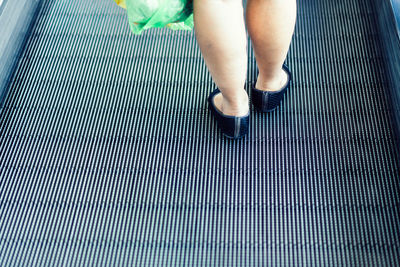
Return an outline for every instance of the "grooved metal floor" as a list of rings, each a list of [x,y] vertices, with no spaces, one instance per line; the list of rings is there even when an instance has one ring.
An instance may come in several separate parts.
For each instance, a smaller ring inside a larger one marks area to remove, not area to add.
[[[277,111],[265,115],[252,111],[250,135],[245,140],[235,141],[224,139],[207,109],[206,97],[215,87],[203,61],[193,32],[175,32],[164,29],[153,29],[137,37],[130,33],[124,11],[116,6],[112,0],[61,0],[45,1],[11,84],[0,121],[0,265],[109,265],[120,264],[138,266],[203,266],[207,265],[244,266],[273,264],[331,266],[379,266],[400,265],[400,213],[399,159],[395,152],[391,113],[386,89],[388,85],[374,13],[370,1],[324,0],[305,0],[299,3],[297,26],[287,61],[294,75],[294,85]],[[247,91],[256,78],[255,60],[250,42]]]

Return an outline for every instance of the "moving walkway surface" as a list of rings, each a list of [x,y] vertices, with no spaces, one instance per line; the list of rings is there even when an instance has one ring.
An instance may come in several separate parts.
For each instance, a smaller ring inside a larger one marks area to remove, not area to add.
[[[249,137],[235,142],[223,137],[207,108],[206,97],[215,87],[203,61],[193,31],[176,32],[164,29],[152,29],[138,36],[130,33],[124,12],[110,0],[44,1],[11,82],[0,118],[0,265],[99,265],[130,264],[135,266],[208,265],[241,266],[277,264],[287,265],[348,266],[379,266],[400,265],[400,170],[386,70],[374,8],[370,1],[324,0],[306,0],[299,3],[297,25],[287,60],[294,76],[294,84],[277,110],[266,115],[252,110]],[[247,92],[256,78],[255,58],[249,39]]]

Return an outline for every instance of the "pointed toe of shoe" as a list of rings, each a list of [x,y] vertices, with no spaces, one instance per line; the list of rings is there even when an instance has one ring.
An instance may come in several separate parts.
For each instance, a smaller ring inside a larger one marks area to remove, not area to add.
[[[217,87],[208,97],[209,108],[211,112],[223,134],[225,136],[231,139],[240,139],[244,137],[248,134],[249,124],[250,110],[247,115],[239,117],[235,116],[226,115],[219,111],[214,104],[213,97],[221,92]]]

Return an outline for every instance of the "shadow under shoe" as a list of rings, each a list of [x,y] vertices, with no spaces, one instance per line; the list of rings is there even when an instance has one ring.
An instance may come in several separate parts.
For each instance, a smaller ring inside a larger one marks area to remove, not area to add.
[[[243,137],[248,134],[249,128],[249,123],[250,111],[244,116],[232,116],[223,114],[220,110],[217,109],[215,105],[213,100],[214,96],[220,93],[220,91],[217,87],[208,97],[209,108],[211,111],[211,113],[216,120],[219,127],[222,131],[223,135],[231,139],[239,139]]]
[[[263,91],[255,88],[256,83],[253,84],[251,90],[251,99],[252,103],[256,109],[262,112],[268,112],[272,111],[277,108],[283,98],[284,95],[289,87],[292,80],[292,75],[289,69],[286,65],[283,65],[283,69],[287,74],[288,76],[288,80],[284,87],[278,91]]]

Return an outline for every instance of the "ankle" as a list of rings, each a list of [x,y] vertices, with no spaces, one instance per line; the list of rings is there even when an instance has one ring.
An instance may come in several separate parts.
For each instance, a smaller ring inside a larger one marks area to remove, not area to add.
[[[264,91],[278,91],[284,87],[284,86],[287,82],[289,78],[286,72],[282,69],[281,70],[278,74],[277,74],[272,77],[266,77],[259,74],[257,78],[257,82],[256,83],[255,88]]]
[[[222,100],[222,112],[227,115],[236,116],[244,116],[248,113],[249,109],[248,103],[249,101],[247,93],[243,90],[244,91],[240,94],[235,96],[231,96],[228,98],[223,97]]]

